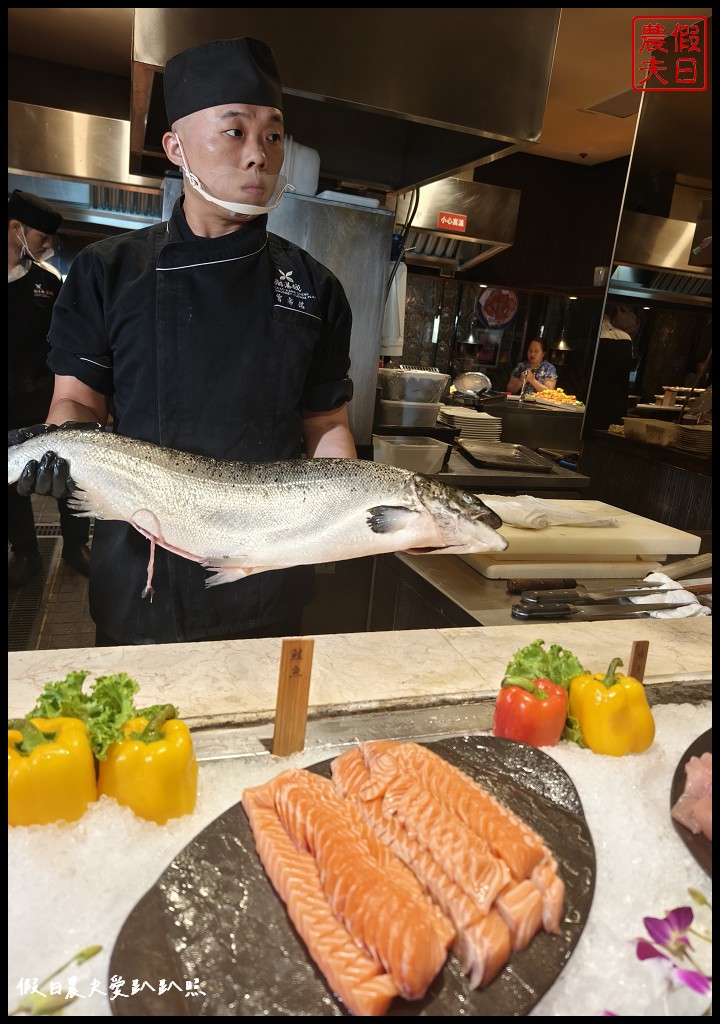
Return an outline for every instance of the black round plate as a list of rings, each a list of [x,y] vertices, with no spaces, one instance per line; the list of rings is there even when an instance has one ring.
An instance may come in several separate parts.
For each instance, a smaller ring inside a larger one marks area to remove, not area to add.
[[[701,755],[712,751],[712,729],[709,729],[694,741],[683,754],[676,769],[672,782],[670,794],[670,809],[674,806],[684,789],[686,780],[685,765],[692,757]],[[712,878],[712,843],[701,833],[695,834],[675,819],[671,818],[676,831],[694,858],[707,874]]]
[[[348,1012],[333,995],[288,918],[285,907],[265,875],[242,804],[238,803],[205,828],[176,858],[128,916],[111,955],[109,977],[122,976],[138,993],[111,1001],[113,1016],[345,1016]],[[560,764],[536,747],[488,736],[472,736],[427,743],[428,747],[475,779],[520,816],[541,835],[554,854],[567,889],[565,911],[559,936],[540,931],[525,950],[514,954],[500,975],[483,990],[471,991],[456,959],[451,956],[422,1001],[394,1000],[389,1015],[477,1015],[524,1016],[552,986],[573,952],[588,918],[595,884],[595,851],[577,791]],[[311,769],[328,777],[331,761],[324,761]],[[165,981],[163,994],[141,985],[144,980],[158,987],[158,978]],[[187,985],[202,994],[186,995]]]

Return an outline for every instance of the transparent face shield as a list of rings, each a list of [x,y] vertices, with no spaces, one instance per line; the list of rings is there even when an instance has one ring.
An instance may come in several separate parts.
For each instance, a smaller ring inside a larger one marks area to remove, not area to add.
[[[211,176],[203,183],[188,167],[181,141],[176,134],[181,156],[184,175],[192,187],[206,200],[236,214],[256,216],[268,213],[277,208],[285,192],[295,190],[283,175],[272,175],[257,171],[244,171],[232,166],[222,166],[213,170]]]

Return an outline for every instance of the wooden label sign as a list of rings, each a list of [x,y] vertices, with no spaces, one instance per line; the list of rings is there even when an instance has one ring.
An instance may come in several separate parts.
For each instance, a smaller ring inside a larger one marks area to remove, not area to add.
[[[649,641],[640,641],[634,641],[632,645],[627,675],[643,683],[649,648]]]
[[[282,643],[282,647],[273,738],[271,751],[273,755],[284,757],[304,749],[310,684],[314,646],[314,638],[285,638]]]

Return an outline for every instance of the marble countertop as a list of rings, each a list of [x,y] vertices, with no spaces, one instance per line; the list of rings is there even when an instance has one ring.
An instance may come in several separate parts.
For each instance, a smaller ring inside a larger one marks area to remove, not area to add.
[[[498,690],[507,663],[518,649],[539,637],[573,651],[583,665],[594,671],[604,670],[612,657],[621,657],[627,665],[633,640],[649,640],[645,682],[649,684],[712,678],[711,617],[674,620],[641,619],[582,623],[543,623],[529,629],[527,624],[444,629],[316,635],[309,695],[309,716],[427,706],[470,700]],[[95,677],[124,671],[138,683],[141,704],[172,702],[192,727],[269,722],[275,714],[282,639],[269,639],[112,648],[85,648],[9,653],[8,717],[27,714],[46,682],[62,679],[72,670],[87,670]]]

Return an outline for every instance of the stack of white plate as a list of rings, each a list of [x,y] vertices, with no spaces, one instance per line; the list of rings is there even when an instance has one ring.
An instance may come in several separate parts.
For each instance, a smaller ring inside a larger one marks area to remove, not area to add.
[[[701,455],[710,455],[712,450],[712,425],[692,425],[676,424],[672,438],[672,446],[681,450]]]
[[[487,441],[499,441],[502,428],[502,419],[476,410],[453,406],[442,405],[438,417],[437,421],[460,429],[460,439],[472,438]]]

